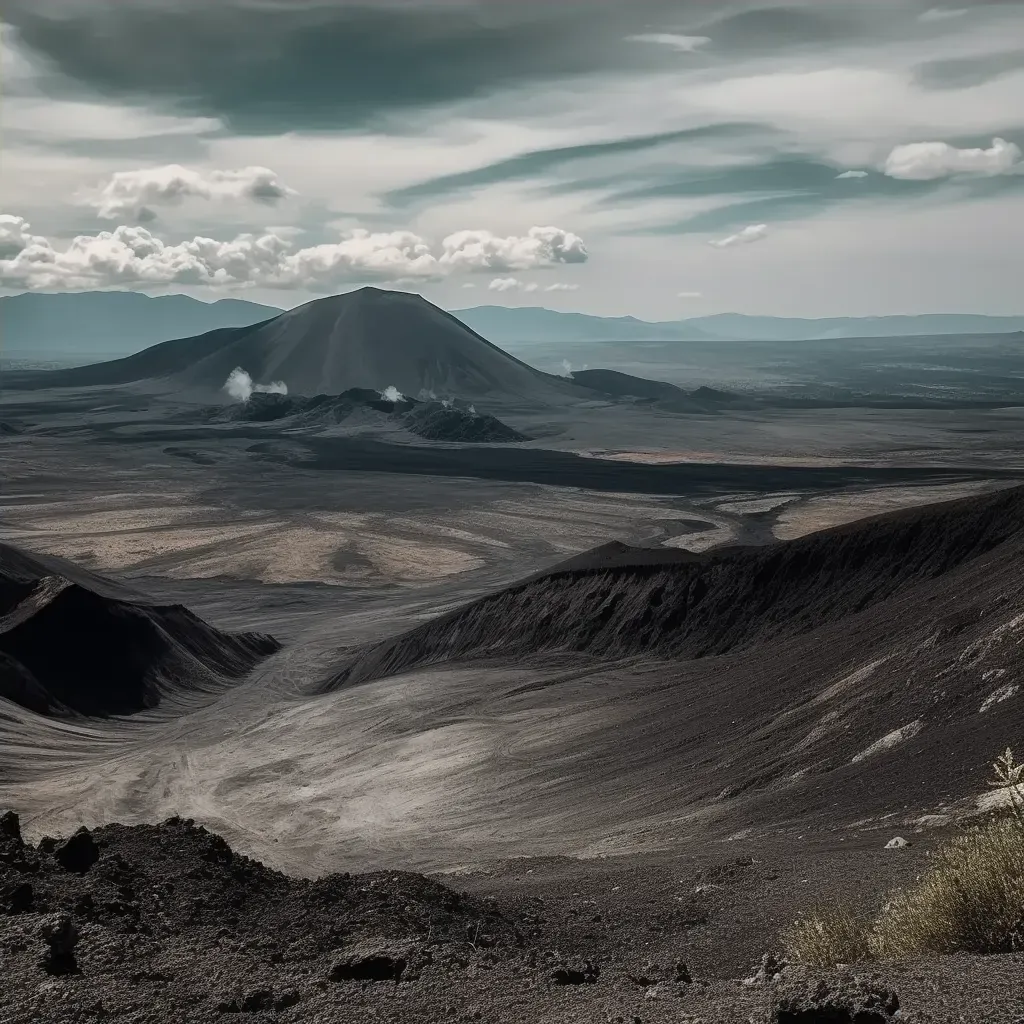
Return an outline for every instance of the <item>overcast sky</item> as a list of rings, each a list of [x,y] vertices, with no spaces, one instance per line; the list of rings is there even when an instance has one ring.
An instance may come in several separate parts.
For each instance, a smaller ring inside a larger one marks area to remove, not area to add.
[[[665,319],[727,311],[804,316],[927,312],[1022,313],[1024,207],[1024,0],[796,0],[785,6],[735,0],[5,0],[2,17],[3,136],[0,283],[3,292],[117,287],[214,297],[237,295],[284,306],[365,284],[410,288],[449,308],[498,302]]]

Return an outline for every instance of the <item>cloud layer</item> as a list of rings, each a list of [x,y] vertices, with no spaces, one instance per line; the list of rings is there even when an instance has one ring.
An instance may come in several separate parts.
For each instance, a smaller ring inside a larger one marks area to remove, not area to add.
[[[488,286],[488,290],[500,293],[517,292],[531,293],[541,291],[549,293],[562,292],[570,292],[578,290],[579,285],[565,282],[555,282],[542,286],[536,281],[526,282],[514,277],[502,277],[491,280]]]
[[[957,148],[945,142],[925,142],[902,145],[893,149],[885,163],[884,171],[891,178],[918,181],[930,181],[957,175],[995,176],[1004,174],[1024,172],[1024,164],[1020,147],[1001,138],[994,138],[990,148]]]
[[[265,167],[251,166],[233,170],[214,170],[206,174],[174,163],[160,167],[116,172],[96,194],[83,197],[83,203],[94,208],[100,217],[106,219],[126,219],[138,222],[151,221],[156,215],[151,207],[175,205],[188,198],[231,200],[245,200],[271,206],[296,192],[281,182],[275,172]]]
[[[83,289],[114,286],[153,286],[178,285],[291,289],[329,289],[340,285],[368,281],[392,282],[439,279],[451,273],[492,271],[496,269],[536,270],[585,261],[588,255],[580,237],[555,227],[534,227],[524,236],[498,236],[483,230],[457,232],[445,238],[436,252],[425,238],[408,231],[383,232],[353,231],[339,241],[297,248],[293,241],[273,233],[242,234],[227,242],[201,236],[169,245],[143,227],[122,226],[92,235],[78,235],[64,248],[55,247],[46,237],[33,235],[24,218],[0,214],[0,286],[34,289]]]

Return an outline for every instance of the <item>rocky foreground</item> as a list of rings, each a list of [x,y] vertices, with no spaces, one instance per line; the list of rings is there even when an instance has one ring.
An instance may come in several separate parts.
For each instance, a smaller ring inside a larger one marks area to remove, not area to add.
[[[747,1021],[793,1024],[904,1021],[1015,1021],[1024,1018],[1023,957],[1012,956],[824,973],[787,965],[775,953],[750,958],[751,943],[771,941],[765,902],[788,898],[789,884],[815,883],[805,866],[779,871],[746,855],[650,867],[606,862],[592,869],[569,859],[528,861],[460,879],[468,893],[423,876],[397,872],[331,875],[315,880],[288,877],[234,852],[222,838],[177,817],[155,826],[110,825],[33,845],[24,841],[16,814],[0,816],[0,1019],[5,1023],[37,1021],[211,1021],[215,1020],[568,1022]],[[869,883],[873,863],[861,865]],[[821,876],[835,875],[835,862]]]

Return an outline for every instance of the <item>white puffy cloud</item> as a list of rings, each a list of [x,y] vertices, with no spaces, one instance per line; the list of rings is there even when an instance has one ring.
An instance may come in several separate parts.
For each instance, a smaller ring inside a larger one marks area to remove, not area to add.
[[[718,240],[712,240],[708,243],[718,248],[726,248],[742,244],[748,244],[760,241],[767,237],[768,229],[766,223],[748,226],[734,234]]]
[[[868,172],[861,170],[847,170],[837,175],[837,180],[852,179],[860,179],[868,177]]]
[[[23,217],[5,214],[0,214],[0,260],[12,258],[29,246],[47,242],[44,237],[32,235],[29,231],[30,225]]]
[[[199,236],[171,245],[142,227],[122,225],[111,231],[77,236],[65,247],[54,246],[46,237],[32,235],[24,218],[0,214],[0,286],[34,289],[81,289],[137,285],[179,285],[320,290],[362,281],[395,282],[441,278],[449,274],[477,270],[476,258],[450,258],[467,250],[451,247],[447,238],[437,253],[423,237],[409,231],[382,232],[352,231],[338,241],[299,248],[294,240],[266,230],[262,235],[244,234],[227,241]],[[496,239],[516,259],[540,267],[549,265],[558,246],[514,245],[524,239]],[[492,290],[538,291],[539,285],[508,278]],[[461,232],[457,237],[487,235],[483,232]],[[565,237],[580,243],[576,236],[564,231]]]
[[[485,230],[464,230],[450,235],[443,240],[440,261],[447,268],[477,272],[508,272],[548,268],[558,265],[584,263],[590,256],[580,236],[561,228],[548,226],[530,228],[525,236],[499,236]]]
[[[706,36],[696,36],[668,33],[649,33],[629,37],[629,41],[648,43],[666,46],[676,49],[682,52],[694,52],[710,43],[710,38]]]
[[[929,181],[961,174],[987,176],[1024,172],[1021,148],[1001,138],[994,138],[991,148],[957,148],[945,142],[922,142],[897,146],[891,151],[884,165],[884,171],[889,177],[906,180]]]
[[[678,297],[684,299],[698,299],[702,298],[702,293],[699,291],[682,291],[678,293]]]
[[[542,291],[549,292],[570,292],[579,290],[579,284],[574,284],[561,282],[557,282],[545,286]]]
[[[148,221],[156,218],[152,206],[177,204],[187,198],[230,200],[243,200],[270,205],[296,193],[281,182],[275,172],[265,167],[251,166],[233,170],[214,170],[206,174],[175,164],[165,166],[117,172],[96,193],[80,197],[83,204],[93,207],[101,218],[109,219],[124,218],[139,221]]]

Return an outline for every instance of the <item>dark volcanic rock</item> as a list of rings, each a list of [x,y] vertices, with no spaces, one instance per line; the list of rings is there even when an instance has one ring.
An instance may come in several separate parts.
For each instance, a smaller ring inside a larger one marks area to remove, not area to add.
[[[331,970],[330,980],[334,982],[349,981],[375,982],[386,981],[400,982],[407,966],[407,958],[382,951],[353,955],[337,963]]]
[[[600,968],[592,963],[586,962],[581,969],[567,968],[563,967],[555,970],[551,976],[552,982],[557,985],[572,985],[595,984],[600,974]]]
[[[82,828],[67,840],[57,846],[54,852],[54,857],[61,866],[67,871],[79,874],[84,874],[99,860],[99,851],[89,830]]]
[[[527,438],[491,415],[478,413],[452,406],[432,402],[420,406],[403,417],[403,423],[412,431],[428,440],[467,443],[506,443],[523,441]]]
[[[48,951],[41,964],[47,973],[58,975],[76,973],[78,968],[74,953],[79,941],[78,929],[67,914],[58,914],[44,922],[40,929],[40,934],[47,945]]]
[[[20,843],[22,840],[19,815],[12,811],[6,811],[0,817],[0,841],[7,840],[13,840]]]
[[[900,1009],[900,1001],[895,991],[861,980],[853,980],[844,985],[831,985],[821,980],[810,992],[786,995],[779,1003],[775,1016],[776,1024],[883,1024],[899,1019],[895,1016]]]
[[[33,908],[34,896],[34,891],[30,882],[24,881],[16,881],[0,886],[0,913],[9,914],[17,914],[29,911]]]

